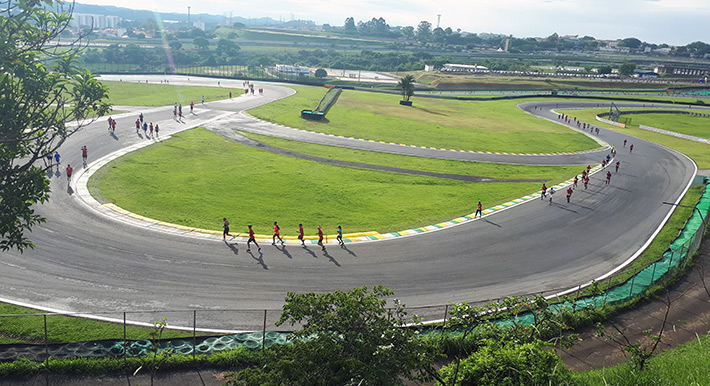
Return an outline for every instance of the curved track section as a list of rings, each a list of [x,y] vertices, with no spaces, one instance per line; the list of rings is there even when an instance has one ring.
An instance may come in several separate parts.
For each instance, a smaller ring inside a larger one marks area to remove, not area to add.
[[[604,186],[601,173],[593,177],[588,190],[577,189],[570,204],[533,201],[479,220],[435,232],[374,243],[348,245],[346,249],[330,247],[324,252],[317,248],[262,246],[262,253],[246,252],[246,246],[178,236],[113,221],[80,203],[73,191],[67,191],[65,176],[51,175],[52,199],[37,210],[49,220],[30,235],[38,247],[23,254],[5,251],[0,258],[0,298],[46,309],[88,313],[116,312],[140,310],[233,309],[249,310],[280,309],[287,291],[328,291],[380,284],[388,286],[409,307],[444,304],[463,301],[475,302],[517,294],[537,293],[569,288],[601,276],[625,261],[646,243],[673,208],[660,203],[675,200],[684,193],[697,168],[691,160],[675,151],[638,139],[627,138],[635,145],[633,155],[621,146],[624,136],[601,128],[600,140],[616,146],[622,169],[613,176],[611,186]],[[145,114],[148,121],[160,122],[162,134],[199,125],[231,111],[235,121],[218,120],[211,124],[231,124],[245,118],[237,112],[290,94],[290,89],[265,84],[265,97],[243,97],[196,106],[196,115],[187,117],[185,125],[172,120],[172,108],[159,108]],[[73,136],[63,145],[63,162],[80,165],[80,146],[87,144],[92,160],[146,139],[136,137],[133,124],[137,113],[117,117],[119,129],[114,139],[106,133],[105,122],[96,123]],[[199,326],[225,330],[238,330],[261,323],[260,312],[201,312]],[[526,158],[532,164],[597,164],[607,152],[593,152],[576,155]],[[587,106],[587,102],[545,102],[521,104],[523,110],[556,121],[555,109]],[[267,124],[257,130],[240,124],[232,128],[295,138],[309,133],[282,128],[283,133],[272,132]],[[168,316],[171,324],[192,325],[191,312],[172,318],[171,313],[160,313],[157,317]],[[310,135],[309,141],[328,143],[344,139]],[[429,154],[461,157],[464,153],[431,150]],[[146,314],[132,319],[152,323],[156,314]],[[386,149],[405,155],[409,149],[392,145]],[[496,162],[503,160],[474,153],[478,160]],[[190,84],[215,81],[191,79]],[[239,219],[231,221],[237,230]]]

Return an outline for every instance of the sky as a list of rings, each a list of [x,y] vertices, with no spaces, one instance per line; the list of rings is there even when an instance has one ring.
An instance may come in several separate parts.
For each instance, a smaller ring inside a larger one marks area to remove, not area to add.
[[[79,2],[87,4],[109,5],[162,12],[187,13],[187,7],[191,6],[191,14],[207,13],[218,15],[229,14],[249,18],[269,17],[276,20],[311,20],[319,24],[342,26],[347,17],[353,17],[357,22],[383,17],[390,26],[416,26],[424,20],[436,27],[439,14],[441,27],[477,33],[492,33],[510,35],[521,38],[528,37],[545,37],[552,34],[567,35],[591,36],[601,40],[634,37],[646,42],[659,44],[684,45],[697,41],[710,42],[710,0],[404,0],[264,0],[260,1],[228,0],[84,0]]]

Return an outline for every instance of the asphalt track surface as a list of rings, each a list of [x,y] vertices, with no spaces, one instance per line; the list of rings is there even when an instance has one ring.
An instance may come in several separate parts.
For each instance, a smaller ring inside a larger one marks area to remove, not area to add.
[[[264,241],[261,253],[247,252],[245,245],[175,235],[131,225],[108,218],[85,206],[67,186],[64,168],[67,162],[81,169],[80,147],[87,144],[90,161],[145,139],[135,134],[137,112],[118,117],[116,136],[108,135],[104,119],[78,132],[63,144],[61,174],[51,175],[52,196],[49,202],[36,208],[48,221],[34,229],[30,236],[38,247],[25,252],[2,252],[0,264],[0,299],[51,310],[92,314],[121,320],[123,311],[151,310],[160,312],[128,313],[129,321],[152,322],[167,316],[170,325],[192,326],[192,312],[166,312],[162,310],[198,310],[198,327],[222,330],[260,330],[265,308],[269,310],[269,322],[276,320],[287,292],[348,290],[358,286],[387,285],[407,307],[441,306],[414,311],[428,318],[443,318],[443,306],[451,302],[480,302],[516,294],[549,293],[571,288],[606,274],[633,256],[654,234],[673,208],[661,202],[679,200],[697,171],[692,160],[668,148],[602,128],[597,138],[616,147],[622,167],[612,178],[610,187],[604,185],[602,172],[592,176],[589,189],[577,188],[570,204],[564,203],[564,192],[557,193],[553,204],[538,199],[461,225],[419,235],[368,243],[354,243],[342,248],[330,244],[325,252],[316,246],[273,246]],[[561,156],[503,156],[430,150],[330,137],[257,122],[238,112],[291,94],[290,90],[276,85],[258,84],[266,90],[264,96],[246,96],[197,106],[192,116],[187,106],[185,124],[172,120],[172,107],[142,108],[148,122],[160,122],[162,135],[191,126],[223,127],[313,142],[405,154],[496,162],[543,164],[598,164],[609,150]],[[555,110],[596,105],[600,103],[559,100],[521,104],[522,110],[558,122]],[[240,231],[239,216],[224,208],[234,231]],[[217,81],[192,78],[188,84],[213,84]],[[635,146],[632,154],[622,146],[624,137]],[[221,86],[241,87],[241,81],[222,81]],[[170,83],[187,82],[184,78],[175,77]]]

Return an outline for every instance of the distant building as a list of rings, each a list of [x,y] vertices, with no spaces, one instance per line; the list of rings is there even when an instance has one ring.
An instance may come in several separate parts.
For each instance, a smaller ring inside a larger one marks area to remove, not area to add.
[[[472,65],[456,64],[448,63],[443,65],[440,71],[445,72],[487,72],[489,71],[488,67],[476,65]]]
[[[659,65],[654,68],[654,72],[660,74],[678,75],[697,76],[706,76],[710,74],[710,65],[700,65],[662,64],[664,65]]]
[[[634,73],[631,77],[642,79],[649,79],[658,78],[659,74],[655,72],[654,72],[634,71]]]
[[[292,74],[305,75],[309,75],[310,73],[310,68],[308,67],[296,66],[289,65],[277,64],[276,67],[277,72],[281,73]]]
[[[121,18],[117,16],[110,16],[94,14],[90,14],[74,13],[70,25],[76,28],[80,28],[87,27],[95,29],[118,28],[121,22]]]

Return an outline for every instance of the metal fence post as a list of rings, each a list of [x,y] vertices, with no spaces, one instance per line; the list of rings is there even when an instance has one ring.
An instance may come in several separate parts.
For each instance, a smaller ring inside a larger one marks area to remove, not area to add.
[[[633,275],[632,277],[631,286],[629,294],[629,297],[631,297],[633,290],[634,283],[636,275]]]
[[[604,304],[606,304],[607,298],[610,288],[611,277],[610,275],[607,281],[607,286],[604,298]]]
[[[650,280],[649,287],[654,281],[655,273],[657,262],[655,262],[653,266],[651,281]]]
[[[443,324],[442,329],[445,326],[448,314],[448,304],[446,304],[445,307],[445,313],[443,321]]]
[[[196,353],[196,310],[193,310],[193,348],[192,352],[193,354],[193,358],[195,357]]]
[[[262,350],[265,349],[265,336],[266,332],[267,314],[267,310],[264,310],[263,326],[262,335]]]
[[[127,337],[126,326],[126,313],[124,310],[123,315],[123,341],[125,342]]]
[[[44,321],[44,333],[45,347],[46,361],[47,366],[49,362],[48,337],[47,318],[46,314],[43,315]]]

